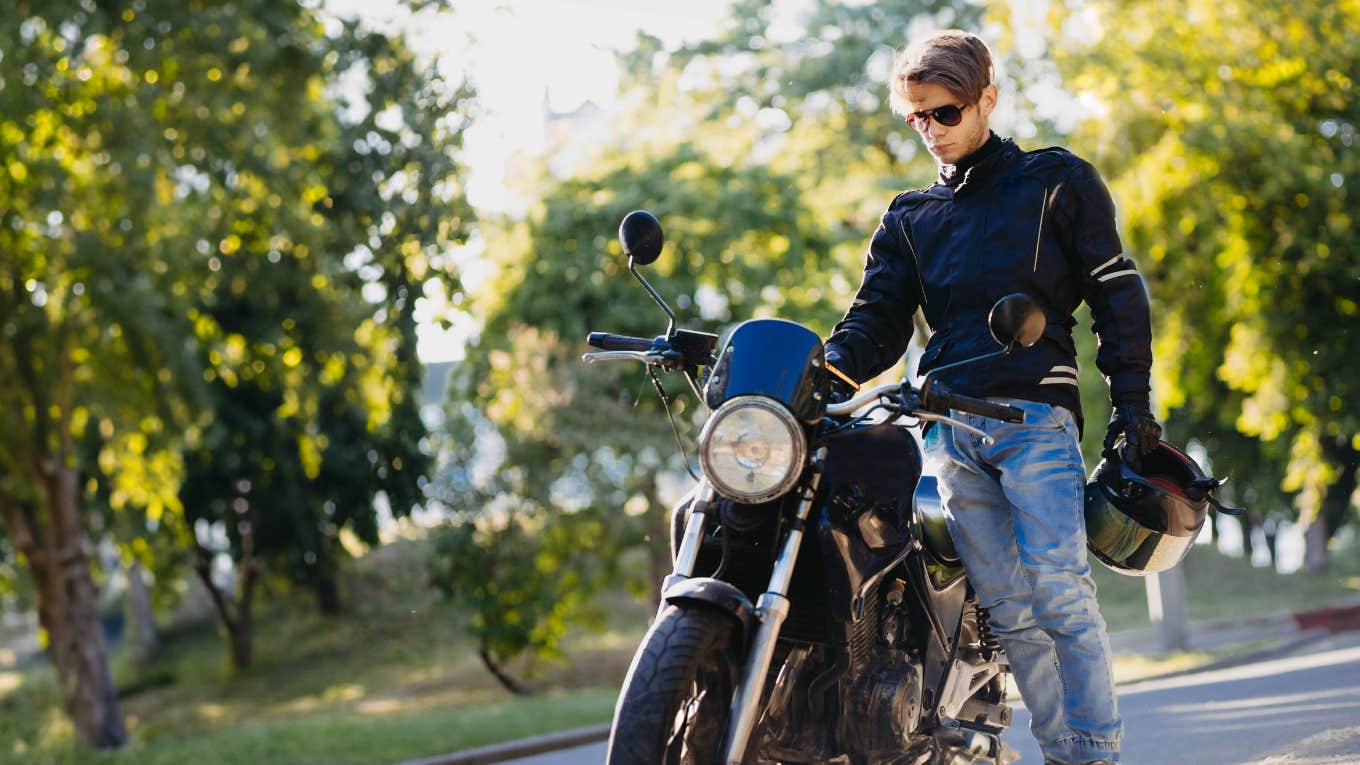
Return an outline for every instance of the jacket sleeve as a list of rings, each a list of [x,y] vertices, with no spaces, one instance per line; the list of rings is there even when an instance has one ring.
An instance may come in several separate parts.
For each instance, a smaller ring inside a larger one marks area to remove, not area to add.
[[[1057,210],[1063,217],[1062,246],[1067,249],[1081,285],[1081,294],[1091,308],[1094,332],[1098,335],[1097,366],[1108,382],[1112,402],[1136,401],[1147,402],[1150,394],[1150,372],[1152,363],[1149,300],[1143,281],[1131,260],[1124,256],[1117,231],[1114,205],[1108,190],[1092,165],[1084,160],[1080,161],[1057,190]]]
[[[890,206],[870,241],[861,285],[847,313],[835,326],[827,342],[827,360],[858,382],[871,378],[891,367],[903,354],[913,334],[912,318],[922,299],[916,263],[904,247],[901,223]]]

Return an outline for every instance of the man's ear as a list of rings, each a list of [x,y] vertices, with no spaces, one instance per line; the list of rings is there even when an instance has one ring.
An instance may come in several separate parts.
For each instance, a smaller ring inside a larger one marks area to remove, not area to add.
[[[979,104],[980,113],[984,118],[988,116],[995,107],[998,97],[998,90],[995,84],[989,84],[983,89]]]

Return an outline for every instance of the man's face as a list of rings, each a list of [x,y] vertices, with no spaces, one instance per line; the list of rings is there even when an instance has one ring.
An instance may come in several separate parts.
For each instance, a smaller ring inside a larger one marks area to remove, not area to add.
[[[942,165],[953,165],[982,146],[990,136],[988,118],[996,102],[997,91],[995,85],[989,85],[984,89],[981,100],[975,104],[968,104],[941,84],[933,82],[908,83],[906,90],[906,100],[911,112],[926,112],[950,105],[962,108],[961,121],[955,126],[947,126],[932,118],[920,133],[928,151]]]

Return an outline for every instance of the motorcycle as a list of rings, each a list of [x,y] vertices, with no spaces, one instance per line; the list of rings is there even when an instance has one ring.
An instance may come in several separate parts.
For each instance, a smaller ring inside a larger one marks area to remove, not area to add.
[[[918,389],[905,380],[860,391],[848,400],[832,401],[833,379],[816,332],[783,319],[749,319],[730,330],[721,344],[715,334],[677,328],[674,313],[636,268],[655,262],[665,241],[659,221],[644,210],[627,215],[618,233],[630,271],[670,319],[665,334],[649,339],[592,331],[584,361],[639,360],[651,369],[680,373],[712,411],[699,435],[700,480],[673,511],[673,571],[661,584],[662,604],[631,663],[618,700],[608,746],[608,765],[699,765],[753,763],[840,763],[846,765],[955,765],[1005,762],[1014,756],[999,740],[1012,719],[1006,691],[1009,664],[965,575],[948,533],[934,477],[921,475],[921,453],[908,428],[943,422],[986,439],[986,434],[950,416],[952,410],[1020,423],[1021,409],[951,393],[930,374]],[[1044,330],[1044,313],[1028,296],[1011,294],[994,305],[988,321],[1002,349],[964,364],[1035,344]]]

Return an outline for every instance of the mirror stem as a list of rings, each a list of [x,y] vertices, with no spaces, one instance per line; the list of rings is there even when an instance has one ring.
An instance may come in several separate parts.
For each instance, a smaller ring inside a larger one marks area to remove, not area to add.
[[[992,358],[1007,356],[1010,352],[1010,348],[1006,348],[955,362],[946,365],[932,370],[926,374],[922,384],[922,390],[928,388],[931,382],[938,373],[960,366],[977,362]]]
[[[637,270],[632,257],[630,257],[628,263],[628,268],[631,274],[637,279],[652,298],[662,309],[668,317],[669,321],[665,337],[669,338],[673,336],[676,320],[676,316],[672,310],[654,289]]]

